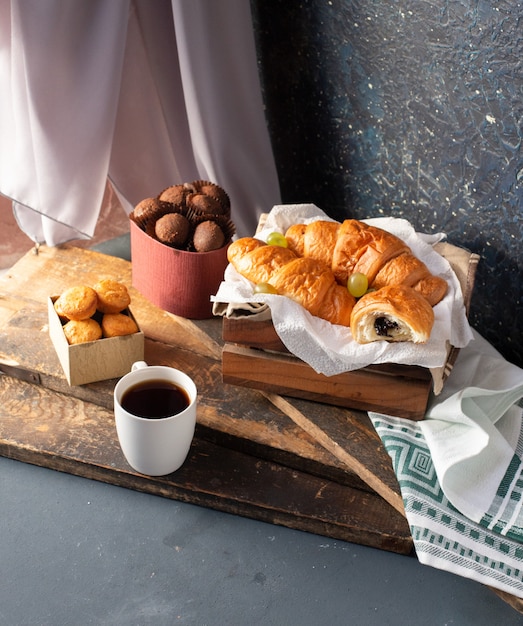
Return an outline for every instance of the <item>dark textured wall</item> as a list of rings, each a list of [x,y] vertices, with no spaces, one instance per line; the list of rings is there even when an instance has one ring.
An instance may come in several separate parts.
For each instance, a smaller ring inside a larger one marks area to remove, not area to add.
[[[403,216],[421,231],[446,231],[449,241],[481,254],[471,312],[471,323],[510,360],[523,366],[523,318],[522,295],[523,273],[523,158],[522,154],[523,114],[523,3],[515,0],[303,0],[252,0],[261,74],[269,124],[284,202],[314,202],[334,218],[388,215]]]

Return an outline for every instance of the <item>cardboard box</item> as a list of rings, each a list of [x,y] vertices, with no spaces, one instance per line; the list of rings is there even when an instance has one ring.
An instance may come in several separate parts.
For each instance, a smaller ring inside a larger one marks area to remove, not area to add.
[[[227,245],[219,249],[208,252],[191,252],[175,249],[156,240],[144,232],[131,220],[130,224],[131,246],[132,284],[142,295],[159,308],[179,316],[191,319],[206,319],[212,317],[212,304],[210,297],[215,294],[222,280],[228,263],[227,256]]]
[[[144,335],[142,331],[129,335],[111,338],[104,338],[96,341],[73,345],[69,345],[63,331],[62,323],[54,308],[54,303],[59,296],[50,296],[48,300],[49,333],[67,380],[71,386],[83,384],[120,377],[129,372],[134,362],[144,360]],[[126,312],[136,321],[129,308]]]

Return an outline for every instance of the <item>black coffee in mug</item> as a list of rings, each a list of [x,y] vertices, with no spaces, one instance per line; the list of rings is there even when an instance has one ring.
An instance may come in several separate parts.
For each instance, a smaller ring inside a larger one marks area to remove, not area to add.
[[[121,400],[121,405],[125,410],[133,415],[149,419],[159,419],[172,416],[182,412],[190,405],[190,398],[186,390],[174,383],[167,380],[159,379],[153,379],[140,382],[128,388],[124,393]]]

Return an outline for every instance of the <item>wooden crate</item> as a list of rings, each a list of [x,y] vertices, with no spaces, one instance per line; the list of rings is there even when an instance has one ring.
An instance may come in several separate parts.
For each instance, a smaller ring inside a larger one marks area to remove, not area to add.
[[[223,319],[223,337],[225,344],[222,354],[223,382],[260,389],[283,395],[311,400],[347,408],[385,413],[413,420],[423,419],[432,385],[432,378],[429,371],[421,367],[394,365],[373,366],[329,377],[317,373],[308,365],[288,352],[283,345],[278,346],[279,339],[271,322],[265,321],[256,322],[246,319]]]
[[[54,248],[41,247],[39,255],[29,251],[0,281],[0,455],[25,462],[151,494],[364,545],[401,554],[411,554],[413,546],[399,487],[388,455],[366,414],[299,399],[287,401],[279,395],[222,384],[220,361],[221,325],[218,319],[193,322],[166,314],[133,291],[133,312],[145,336],[145,358],[149,363],[181,366],[195,378],[201,391],[196,436],[187,463],[172,476],[153,478],[139,475],[128,466],[118,445],[112,412],[112,391],[116,380],[105,380],[81,386],[69,386],[48,335],[46,299],[66,282],[95,281],[100,275],[110,273],[130,286],[132,269],[127,261],[67,246]],[[521,612],[521,599],[493,589],[503,600]]]
[[[423,419],[433,386],[433,376],[427,368],[394,364],[375,365],[329,377],[317,373],[307,364],[290,354],[279,338],[270,320],[257,321],[246,317],[223,318],[223,338],[225,342],[222,356],[223,381],[232,384],[265,390],[291,397],[302,398],[352,409],[378,412],[418,421]],[[450,263],[456,274],[461,286],[467,312],[469,308],[479,256],[461,248],[444,243],[438,244],[437,249]],[[449,346],[446,364],[434,375],[440,377],[438,384],[442,385],[451,370],[458,353],[457,349]]]

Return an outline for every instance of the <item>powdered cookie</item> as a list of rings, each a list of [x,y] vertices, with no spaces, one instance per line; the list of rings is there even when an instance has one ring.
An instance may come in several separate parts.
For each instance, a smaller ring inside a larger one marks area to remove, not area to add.
[[[66,323],[63,327],[63,331],[69,344],[71,345],[95,341],[102,338],[102,330],[98,322],[93,319],[88,319],[84,320],[72,320]]]

